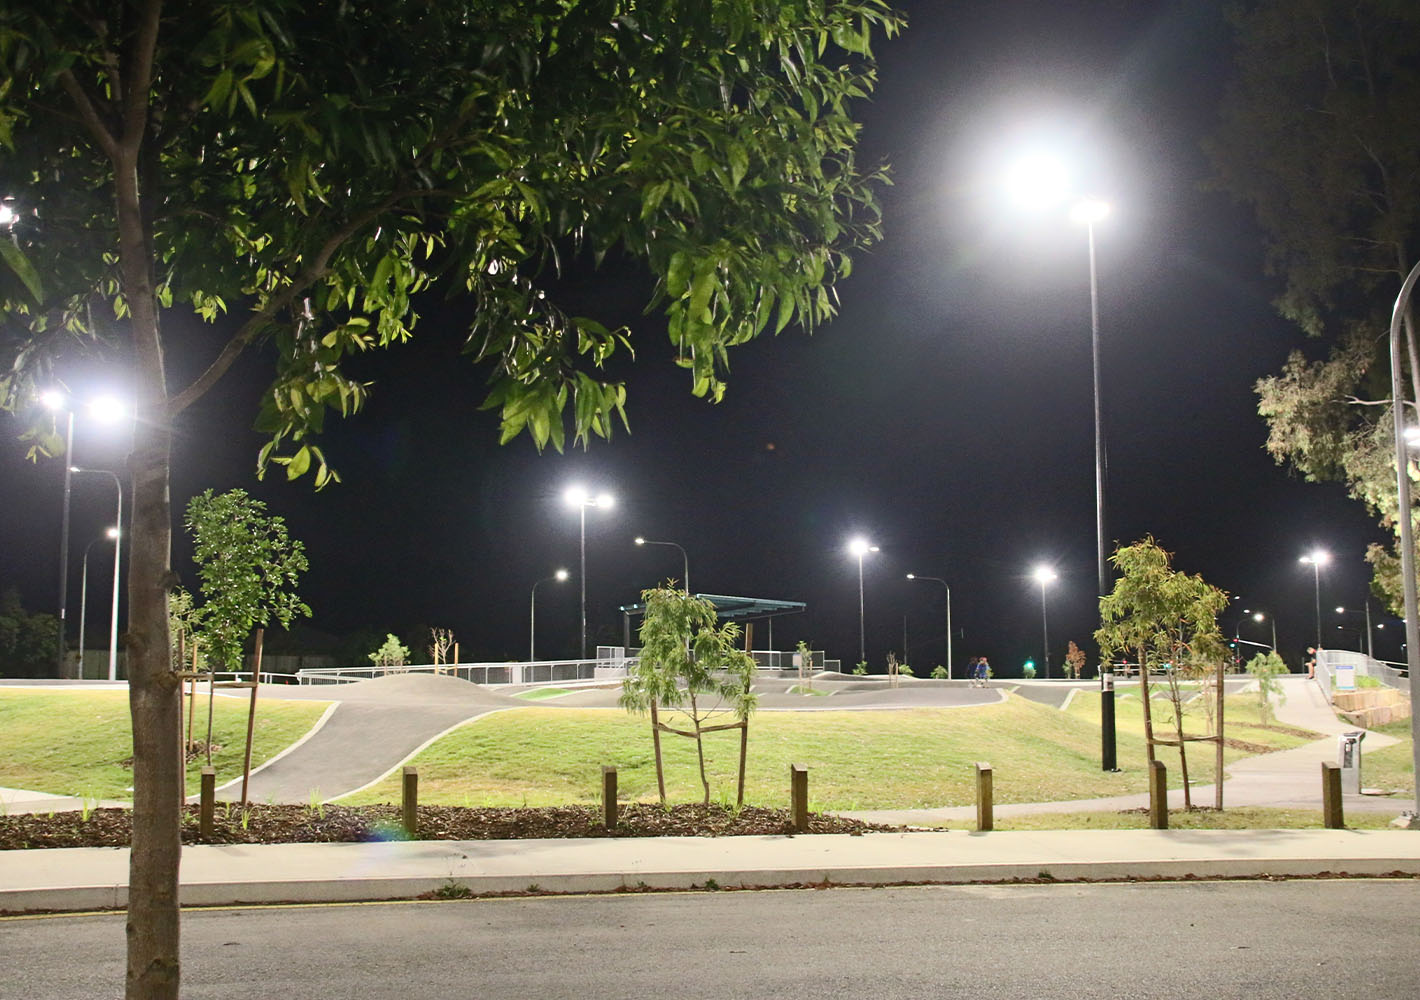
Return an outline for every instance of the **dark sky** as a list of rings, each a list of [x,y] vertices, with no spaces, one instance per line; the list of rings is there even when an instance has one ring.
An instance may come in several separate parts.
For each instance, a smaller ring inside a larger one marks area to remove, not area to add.
[[[950,580],[958,671],[967,656],[987,655],[1003,674],[1041,653],[1041,592],[1026,573],[1043,560],[1061,574],[1048,593],[1052,661],[1059,666],[1067,639],[1085,643],[1096,625],[1089,301],[1085,231],[1059,216],[1029,217],[1004,207],[996,180],[1025,141],[1049,142],[1074,166],[1080,192],[1108,196],[1116,213],[1098,227],[1109,537],[1130,542],[1152,532],[1191,571],[1277,616],[1281,647],[1294,667],[1314,633],[1313,575],[1297,556],[1319,544],[1335,556],[1321,578],[1327,636],[1336,636],[1335,604],[1359,605],[1368,592],[1364,545],[1380,533],[1338,486],[1305,484],[1271,463],[1251,384],[1277,368],[1299,337],[1272,312],[1259,237],[1246,210],[1202,188],[1208,172],[1199,141],[1210,130],[1230,59],[1220,5],[1206,2],[917,2],[898,3],[911,19],[907,33],[879,47],[880,89],[862,110],[865,160],[891,160],[896,185],[884,192],[887,237],[843,286],[841,317],[809,338],[795,331],[733,350],[729,396],[717,407],[691,397],[687,375],[670,364],[661,320],[640,315],[643,282],[629,269],[574,276],[562,291],[577,307],[634,329],[639,362],[629,373],[631,434],[568,453],[538,455],[526,438],[498,448],[496,418],[478,411],[484,376],[458,358],[457,309],[430,304],[413,344],[373,358],[374,395],[364,413],[328,434],[326,448],[345,481],[316,495],[307,482],[254,481],[258,437],[248,430],[264,376],[262,358],[251,358],[181,426],[173,479],[174,512],[200,489],[240,486],[265,499],[306,544],[312,565],[303,590],[323,631],[439,625],[455,629],[465,660],[526,657],[530,585],[563,565],[575,578],[538,590],[539,653],[568,655],[577,647],[577,517],[560,499],[573,480],[617,495],[616,509],[587,515],[590,622],[621,633],[616,607],[681,568],[673,548],[635,548],[633,536],[676,541],[688,550],[695,591],[806,601],[808,612],[775,625],[775,647],[788,650],[801,637],[848,663],[858,658],[857,565],[844,546],[858,532],[882,547],[865,560],[867,654],[875,670],[908,633],[908,661],[927,670],[944,659],[942,588],[903,578],[908,571]],[[0,585],[19,585],[30,608],[54,609],[61,466],[24,464],[7,440],[0,486]],[[71,616],[77,615],[78,553],[101,529],[113,492],[92,479],[75,487]],[[80,424],[75,454],[81,465],[115,464],[121,450],[101,431]],[[1399,630],[1388,628],[1376,652],[1396,659]],[[191,585],[195,577],[180,537],[174,563]],[[92,371],[70,378],[77,391],[104,380]],[[1243,637],[1267,637],[1249,621]],[[100,609],[89,628],[107,629]]]

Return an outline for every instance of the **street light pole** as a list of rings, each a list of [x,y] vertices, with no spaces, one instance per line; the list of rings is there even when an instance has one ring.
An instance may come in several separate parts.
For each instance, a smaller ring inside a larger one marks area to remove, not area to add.
[[[529,661],[535,661],[535,600],[537,587],[542,583],[552,580],[565,581],[569,575],[567,570],[559,568],[554,575],[536,581],[532,586],[530,596],[530,630]]]
[[[120,580],[122,529],[122,500],[123,490],[121,481],[117,474],[109,470],[89,469],[72,466],[68,470],[75,474],[91,474],[106,475],[112,478],[116,488],[115,548],[110,631],[110,645],[108,679],[112,681],[117,680],[117,647]]]
[[[866,553],[879,551],[879,547],[870,543],[862,537],[856,537],[850,541],[848,546],[849,552],[857,558],[860,620],[860,663],[866,663],[865,632],[865,612],[863,560]]]
[[[924,580],[937,582],[943,585],[946,596],[946,635],[947,679],[951,680],[953,659],[952,646],[951,595],[950,587],[945,579],[932,576],[925,576],[909,573],[905,577],[910,580]]]
[[[1409,682],[1413,687],[1420,672],[1420,608],[1418,604],[1412,517],[1413,513],[1410,477],[1410,460],[1405,448],[1405,389],[1402,368],[1401,336],[1408,305],[1416,283],[1420,278],[1420,263],[1416,263],[1404,280],[1393,309],[1390,330],[1390,354],[1393,431],[1398,493],[1397,513],[1400,532],[1400,544],[1406,643],[1405,648]],[[1414,770],[1420,776],[1420,712],[1412,712],[1411,722]],[[1417,785],[1416,804],[1420,807],[1420,785]]]
[[[87,561],[93,545],[104,539],[117,540],[118,532],[116,528],[111,527],[101,536],[90,541],[85,548],[81,562],[82,567],[81,578],[81,603],[79,637],[79,661],[77,671],[77,679],[83,680],[84,655],[86,644],[85,632],[86,620],[87,576]]]
[[[1095,225],[1109,214],[1109,204],[1098,200],[1087,200],[1076,205],[1072,212],[1073,218],[1087,227],[1091,313],[1096,513],[1098,593],[1101,597],[1108,595],[1110,589],[1106,547],[1105,511],[1105,468],[1106,464],[1102,412],[1099,304],[1095,236]]]
[[[72,409],[66,408],[66,440],[60,539],[58,620],[55,671],[56,678],[64,678],[66,673],[65,659],[67,623],[66,619],[68,556],[72,481],[71,472],[74,430],[74,415]],[[46,393],[43,399],[44,404],[53,411],[66,404],[63,396],[56,392]]]
[[[1050,656],[1048,640],[1048,622],[1046,596],[1046,586],[1057,579],[1057,574],[1047,566],[1039,566],[1033,572],[1033,577],[1040,586],[1041,594],[1043,646],[1044,674],[1046,679],[1050,679]]]
[[[1321,565],[1329,562],[1330,556],[1325,550],[1317,549],[1299,559],[1300,563],[1311,565],[1314,571],[1315,614],[1316,618],[1316,641],[1315,646],[1318,656],[1323,648],[1322,637],[1322,624],[1320,606],[1319,573]]]
[[[587,660],[586,565],[585,519],[587,507],[611,508],[615,502],[609,493],[601,493],[593,498],[582,486],[572,486],[564,494],[564,500],[570,505],[578,508],[580,528],[580,606],[581,624],[580,629],[581,659]]]
[[[683,588],[688,596],[691,592],[689,582],[689,573],[688,556],[685,549],[675,542],[649,540],[639,536],[634,541],[637,546],[656,545],[674,547],[681,553],[683,561]]]

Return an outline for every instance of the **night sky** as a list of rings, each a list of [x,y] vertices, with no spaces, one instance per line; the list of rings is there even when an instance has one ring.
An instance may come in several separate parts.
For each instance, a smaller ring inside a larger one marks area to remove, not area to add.
[[[538,454],[526,437],[499,448],[496,415],[479,411],[484,375],[458,356],[465,303],[426,300],[414,343],[369,358],[364,374],[376,383],[366,411],[328,432],[324,447],[345,481],[318,494],[308,484],[253,476],[259,437],[249,430],[270,361],[253,354],[182,422],[174,455],[173,512],[203,488],[245,487],[285,518],[312,560],[302,593],[314,610],[310,626],[331,633],[431,624],[454,628],[465,660],[527,657],[529,587],[563,565],[574,578],[538,589],[539,656],[572,654],[577,646],[577,516],[560,498],[572,481],[616,494],[615,510],[587,512],[588,598],[593,641],[621,635],[618,607],[682,568],[675,549],[634,547],[634,535],[679,542],[689,553],[694,591],[804,601],[808,612],[775,623],[776,648],[804,639],[848,664],[858,659],[857,564],[844,547],[859,532],[882,548],[864,560],[868,658],[874,670],[903,645],[919,674],[945,659],[942,587],[904,579],[907,572],[947,578],[952,588],[956,670],[980,654],[1007,676],[1041,653],[1041,590],[1026,574],[1044,561],[1061,575],[1048,592],[1051,658],[1058,671],[1067,639],[1086,644],[1096,624],[1089,300],[1086,232],[1059,213],[1029,216],[1006,206],[997,181],[1024,143],[1049,144],[1075,165],[1078,192],[1109,198],[1115,214],[1097,227],[1110,538],[1130,542],[1152,532],[1179,566],[1276,615],[1281,650],[1295,670],[1314,634],[1313,574],[1297,557],[1318,544],[1334,555],[1320,582],[1327,638],[1356,640],[1331,608],[1363,602],[1369,574],[1361,555],[1379,531],[1338,485],[1305,484],[1268,458],[1251,384],[1278,367],[1301,337],[1273,314],[1259,236],[1247,210],[1209,191],[1200,141],[1211,129],[1231,57],[1217,2],[899,2],[911,21],[902,37],[878,45],[880,88],[864,107],[862,161],[890,160],[896,185],[883,193],[887,237],[841,286],[842,315],[810,338],[795,330],[733,350],[729,395],[718,407],[691,397],[688,374],[672,366],[662,319],[640,313],[649,284],[630,264],[570,274],[556,286],[571,309],[632,326],[638,361],[627,369],[631,433],[563,454]],[[11,433],[0,457],[0,586],[19,586],[30,609],[54,611],[62,465],[27,465]],[[112,514],[112,487],[88,477],[74,487],[70,620],[77,623],[79,555]],[[113,433],[79,422],[77,463],[116,468],[123,450]],[[71,372],[75,393],[122,386],[120,366]],[[1399,629],[1377,632],[1377,655],[1399,658]],[[190,587],[196,578],[179,532],[173,562]],[[107,631],[107,613],[91,584],[91,630]],[[197,344],[212,334],[169,322],[168,333]],[[1265,641],[1268,627],[1244,623],[1242,637]]]

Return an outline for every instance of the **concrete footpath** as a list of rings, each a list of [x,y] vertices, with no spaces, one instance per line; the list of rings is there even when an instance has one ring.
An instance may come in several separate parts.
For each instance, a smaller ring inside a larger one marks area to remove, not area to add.
[[[611,838],[576,840],[452,841],[184,847],[180,899],[184,906],[404,899],[434,892],[451,896],[532,892],[570,893],[717,888],[808,886],[1201,878],[1420,875],[1420,833],[1405,830],[1177,831],[930,832],[706,838]],[[81,849],[0,852],[0,912],[69,911],[121,908],[127,904],[127,849]]]

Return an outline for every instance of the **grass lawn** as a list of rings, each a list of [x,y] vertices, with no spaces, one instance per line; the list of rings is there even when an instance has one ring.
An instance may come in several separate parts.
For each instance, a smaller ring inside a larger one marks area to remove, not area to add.
[[[782,807],[788,800],[788,765],[801,762],[810,768],[810,804],[815,811],[968,805],[974,802],[974,761],[989,761],[994,769],[995,801],[1002,803],[1077,799],[1146,791],[1142,726],[1132,724],[1127,697],[1119,707],[1118,774],[1101,773],[1097,701],[1079,697],[1068,713],[1014,696],[1002,704],[980,708],[871,711],[760,712],[751,718],[746,803]],[[418,767],[421,803],[482,806],[542,806],[596,801],[603,764],[617,766],[620,796],[628,800],[654,800],[656,783],[649,723],[616,710],[530,708],[488,715],[443,737],[410,762]],[[701,797],[693,741],[663,733],[668,799],[693,802]],[[712,801],[734,802],[739,735],[734,731],[705,738]],[[1280,749],[1304,742],[1300,737],[1244,725],[1241,738]],[[342,801],[348,804],[399,801],[397,776]],[[1211,753],[1204,752],[1190,777],[1211,780]],[[1178,769],[1170,764],[1169,780],[1178,787]],[[1246,755],[1230,748],[1228,760]]]
[[[1367,787],[1376,787],[1392,790],[1399,794],[1413,796],[1415,785],[1411,721],[1408,719],[1376,727],[1375,731],[1387,734],[1402,741],[1393,746],[1378,750],[1367,750],[1362,743],[1362,783]]]
[[[0,786],[104,799],[131,800],[132,771],[119,762],[133,755],[127,692],[122,690],[34,690],[0,688]],[[303,736],[325,711],[326,702],[258,701],[253,741],[253,768]],[[245,690],[240,698],[218,697],[214,703],[213,743],[221,748],[212,754],[219,785],[241,774],[248,706]],[[194,739],[206,738],[206,699],[199,693]],[[188,767],[189,791],[195,794],[205,756]]]
[[[529,701],[537,701],[569,694],[571,689],[552,687],[544,688],[534,688],[519,692],[512,696],[517,698]]]

